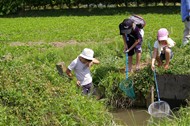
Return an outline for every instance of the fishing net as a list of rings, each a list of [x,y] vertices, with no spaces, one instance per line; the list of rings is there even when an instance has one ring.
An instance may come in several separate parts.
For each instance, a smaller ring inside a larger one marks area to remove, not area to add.
[[[170,107],[168,103],[164,101],[158,101],[154,102],[151,104],[150,105],[148,108],[148,112],[151,116],[156,117],[165,117],[169,115],[170,113]]]
[[[155,83],[157,95],[158,95],[158,101],[154,102],[153,103],[149,105],[148,109],[148,113],[152,116],[155,117],[159,117],[157,118],[161,117],[165,117],[169,115],[170,113],[170,107],[168,103],[164,101],[161,101],[160,98],[159,92],[158,85],[156,77],[156,71],[155,69],[153,70]],[[150,57],[152,57],[152,50],[150,45],[150,41],[148,44],[148,47],[150,51]]]
[[[134,99],[135,99],[135,93],[133,87],[133,81],[129,79],[125,79],[127,80],[124,80],[121,82],[119,86],[120,88],[129,98]]]
[[[133,81],[128,78],[128,52],[124,53],[126,54],[126,79],[122,81],[119,85],[120,88],[129,98],[134,99],[135,99],[135,93],[133,87]]]

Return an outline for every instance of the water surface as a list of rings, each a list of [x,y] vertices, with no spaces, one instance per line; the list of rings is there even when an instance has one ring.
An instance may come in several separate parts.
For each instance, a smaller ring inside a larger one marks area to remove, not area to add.
[[[112,112],[113,115],[115,119],[121,121],[127,125],[128,126],[147,126],[148,122],[149,118],[150,120],[150,115],[148,113],[146,109],[122,109]]]

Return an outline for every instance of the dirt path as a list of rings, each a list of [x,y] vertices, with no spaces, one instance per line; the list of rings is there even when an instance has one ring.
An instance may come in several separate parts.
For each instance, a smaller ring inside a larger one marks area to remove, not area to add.
[[[81,44],[79,45],[94,44],[98,44],[98,42],[78,42],[75,40],[68,40],[70,41],[62,42],[12,42],[11,41],[10,46],[29,46],[44,45],[49,45],[60,48],[63,47],[67,46],[68,45],[74,45]],[[104,44],[109,43],[111,42],[104,42]]]
[[[141,62],[140,67],[140,71],[142,69],[150,64],[150,61],[145,61],[147,62]],[[136,72],[135,69],[136,71],[136,65],[133,64],[131,73]],[[125,66],[121,68],[120,67],[120,71],[121,73],[125,73]]]

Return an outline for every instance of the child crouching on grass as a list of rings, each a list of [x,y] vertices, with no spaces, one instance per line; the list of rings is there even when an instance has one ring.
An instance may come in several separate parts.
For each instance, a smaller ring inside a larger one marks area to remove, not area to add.
[[[85,48],[79,56],[71,62],[71,63],[68,67],[66,71],[67,75],[70,77],[72,77],[72,75],[71,71],[74,71],[75,74],[77,79],[77,86],[81,86],[82,87],[82,91],[85,95],[90,93],[92,85],[93,85],[92,82],[92,77],[90,71],[90,67],[94,64],[99,64],[99,61],[98,60],[94,58],[94,51],[92,49],[86,48]]]
[[[158,63],[158,67],[163,66],[166,71],[169,67],[170,59],[172,59],[173,55],[172,49],[171,48],[176,44],[170,37],[169,39],[169,34],[167,29],[166,28],[162,28],[158,30],[157,37],[157,41],[155,41],[154,45],[154,49],[152,59],[152,63],[151,67],[153,71],[155,68],[155,59]],[[163,60],[165,60],[165,64],[163,64]]]

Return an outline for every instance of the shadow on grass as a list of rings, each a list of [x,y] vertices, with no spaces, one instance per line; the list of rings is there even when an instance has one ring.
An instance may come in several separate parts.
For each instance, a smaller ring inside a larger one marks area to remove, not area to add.
[[[93,83],[96,89],[97,94],[98,94],[100,99],[105,97],[105,91],[107,87],[104,87],[106,86],[101,84],[102,80],[106,80],[106,77],[108,77],[107,73],[108,74],[110,72],[118,73],[121,71],[117,68],[112,66],[102,66],[104,67],[100,67],[96,69],[95,73],[93,73]]]
[[[17,17],[51,17],[68,16],[106,16],[115,15],[132,14],[146,14],[150,13],[165,14],[179,14],[180,12],[180,6],[158,6],[154,7],[127,7],[109,8],[84,8],[66,9],[58,9],[40,10],[29,10],[16,14],[12,14],[4,17],[16,18]]]
[[[100,84],[98,83],[102,81],[100,80],[104,80],[108,73],[111,72],[119,73],[121,71],[119,69],[115,67],[105,66],[103,67],[97,68],[95,73],[93,75],[93,83],[96,85]]]

